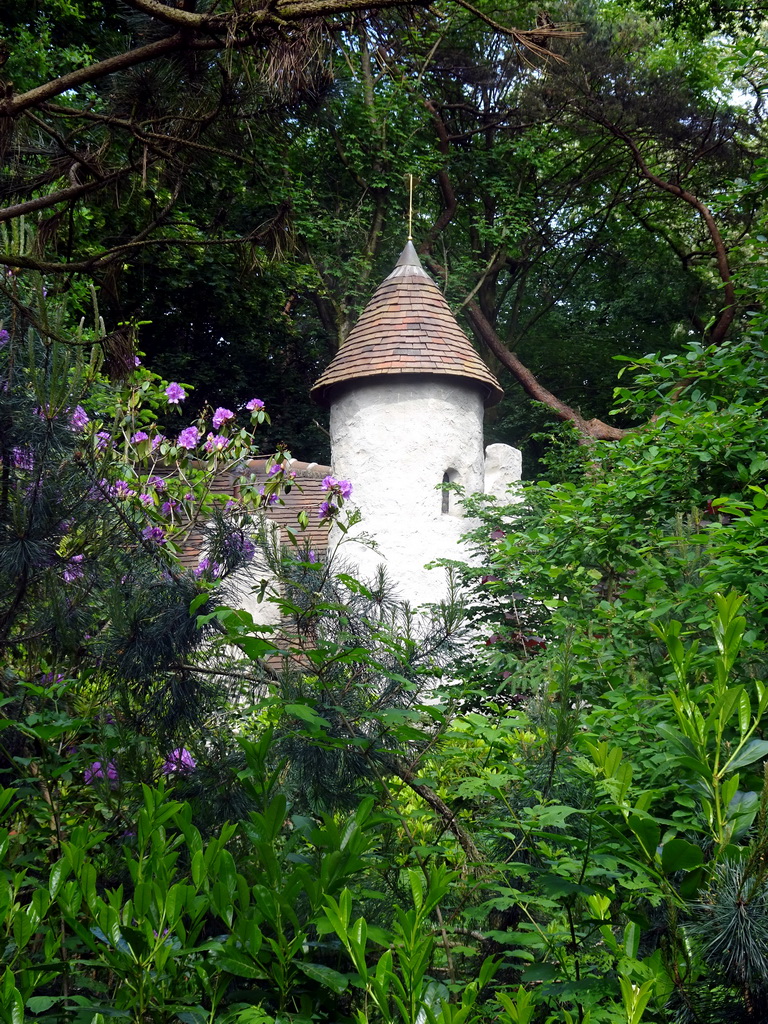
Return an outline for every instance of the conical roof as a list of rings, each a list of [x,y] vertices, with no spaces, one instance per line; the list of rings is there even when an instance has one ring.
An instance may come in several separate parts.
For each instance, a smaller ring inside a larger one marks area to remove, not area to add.
[[[458,324],[441,292],[424,270],[414,247],[410,241],[406,245],[393,271],[378,288],[333,360],[311,389],[311,397],[320,404],[329,404],[336,389],[357,381],[401,375],[428,375],[461,379],[474,382],[483,390],[486,406],[495,405],[504,393],[494,376],[483,362]]]

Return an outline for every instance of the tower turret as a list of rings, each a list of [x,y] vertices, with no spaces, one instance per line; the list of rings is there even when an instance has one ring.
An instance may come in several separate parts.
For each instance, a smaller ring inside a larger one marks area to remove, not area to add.
[[[444,573],[424,569],[431,560],[459,554],[455,546],[468,525],[463,521],[453,493],[440,492],[440,483],[458,483],[469,493],[484,491],[483,409],[500,401],[502,390],[459,326],[440,290],[426,273],[410,240],[391,274],[379,286],[349,336],[310,392],[317,403],[329,406],[333,475],[353,482],[353,501],[363,512],[362,530],[377,540],[376,552],[357,545],[353,556],[363,576],[370,577],[382,560],[403,596],[415,604],[442,599],[446,591]]]

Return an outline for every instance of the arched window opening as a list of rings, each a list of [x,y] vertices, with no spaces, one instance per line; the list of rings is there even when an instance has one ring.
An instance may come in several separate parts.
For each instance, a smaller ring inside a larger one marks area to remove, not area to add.
[[[450,468],[444,472],[442,479],[443,486],[441,493],[441,511],[443,514],[460,515],[460,507],[457,501],[457,494],[444,485],[453,484],[460,484],[461,482],[458,472],[454,469]]]

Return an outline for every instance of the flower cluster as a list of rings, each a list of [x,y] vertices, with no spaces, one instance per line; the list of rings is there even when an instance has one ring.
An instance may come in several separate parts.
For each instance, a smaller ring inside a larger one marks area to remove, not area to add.
[[[136,496],[136,491],[130,487],[126,481],[122,480],[117,480],[108,492],[117,499],[124,500]],[[103,485],[107,481],[102,481]]]
[[[224,543],[224,549],[226,554],[231,557],[235,557],[239,560],[247,562],[252,560],[256,550],[253,542],[242,530],[237,530],[226,537]]]
[[[323,489],[337,493],[342,499],[346,500],[350,498],[352,493],[352,484],[347,480],[339,480],[329,474],[323,480],[321,485]]]
[[[189,450],[193,449],[197,444],[200,438],[200,431],[194,426],[190,426],[183,429],[180,433],[176,442],[177,446]]]
[[[207,452],[212,453],[223,451],[230,444],[230,439],[221,434],[215,435],[209,432],[204,447]]]
[[[63,578],[65,582],[72,582],[83,577],[83,572],[82,563],[84,560],[84,556],[80,554],[71,557],[68,562],[67,566],[63,572]]]
[[[329,475],[323,478],[321,486],[329,493],[329,497],[321,503],[318,509],[318,519],[324,520],[333,518],[340,510],[341,503],[350,498],[353,490],[351,482],[347,480],[341,480]]]
[[[34,467],[34,459],[31,452],[21,448],[15,447],[12,451],[12,463],[16,468],[26,470],[32,470]]]
[[[196,760],[186,748],[176,748],[166,759],[161,768],[161,772],[165,775],[170,775],[176,773],[186,774],[195,770],[196,766]]]
[[[70,425],[73,430],[83,430],[90,420],[84,409],[79,405],[77,405],[70,418]]]
[[[215,411],[213,416],[212,423],[213,427],[217,430],[225,423],[231,419],[233,419],[235,415],[232,411],[223,407],[218,407]]]
[[[171,382],[165,390],[169,405],[170,404],[178,404],[186,399],[187,396],[185,390],[177,382]]]
[[[216,579],[221,575],[223,568],[218,562],[212,561],[207,557],[202,557],[199,562],[198,565],[194,570],[195,577],[199,579],[205,577],[212,579]]]
[[[101,761],[93,762],[84,772],[84,781],[88,784],[92,784],[98,780],[105,779],[109,781],[111,786],[115,786],[119,780],[119,775],[118,770],[113,761],[105,765]]]

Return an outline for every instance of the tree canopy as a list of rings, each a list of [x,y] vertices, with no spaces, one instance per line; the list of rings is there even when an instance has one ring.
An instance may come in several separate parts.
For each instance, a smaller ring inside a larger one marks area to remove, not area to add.
[[[762,125],[757,50],[740,41],[701,39],[684,25],[670,38],[665,27],[626,8],[583,4],[539,12],[524,5],[500,13],[489,6],[333,3],[283,4],[273,13],[247,4],[189,8],[137,0],[128,4],[62,3],[17,6],[4,23],[2,220],[7,232],[0,259],[12,273],[36,269],[51,289],[78,294],[84,308],[93,281],[105,316],[114,324],[144,322],[139,343],[159,370],[197,384],[197,401],[217,402],[233,382],[245,398],[259,381],[290,408],[333,354],[403,244],[407,211],[406,173],[416,176],[414,233],[417,246],[511,396],[488,426],[496,439],[522,442],[545,419],[523,399],[529,397],[589,436],[618,437],[627,421],[608,418],[615,355],[677,350],[686,339],[721,342],[742,312],[733,276],[750,258],[748,238],[763,214],[758,172]],[[326,454],[321,425],[307,406],[286,430],[311,456]]]

